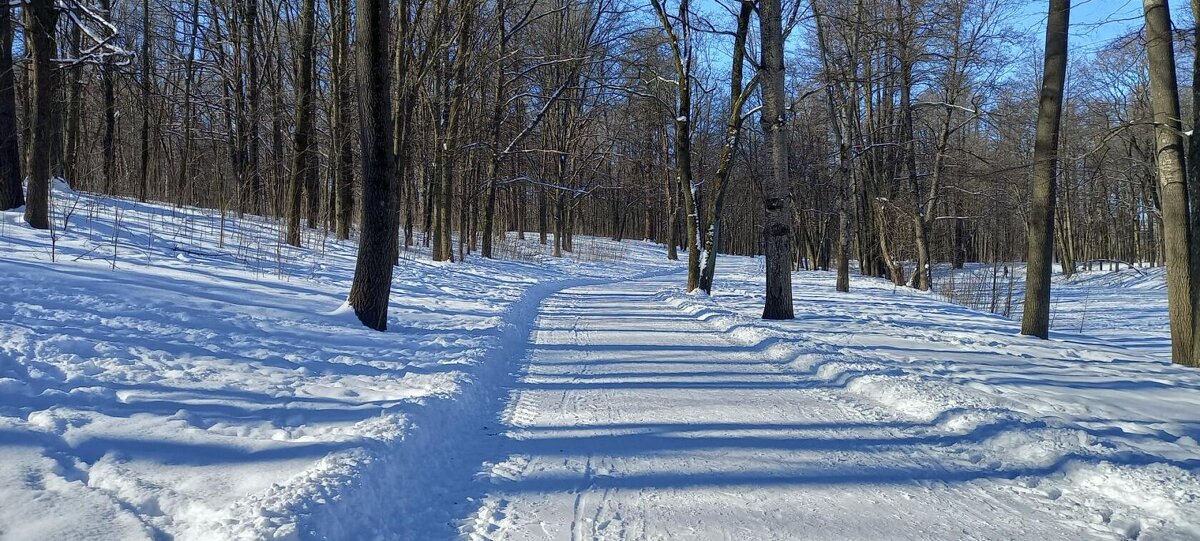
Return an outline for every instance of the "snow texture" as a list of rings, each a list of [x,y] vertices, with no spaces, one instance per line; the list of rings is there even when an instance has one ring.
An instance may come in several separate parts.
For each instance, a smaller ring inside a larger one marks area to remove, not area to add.
[[[388,333],[363,329],[344,305],[355,247],[307,232],[304,249],[279,248],[277,223],[78,194],[56,187],[54,234],[25,229],[17,210],[0,215],[0,538],[9,539],[1065,539],[1192,539],[1200,537],[1200,392],[1200,373],[1164,361],[1165,304],[1161,272],[1088,273],[1055,284],[1057,326],[1048,342],[1019,336],[1017,323],[880,281],[855,277],[850,294],[834,293],[832,273],[806,272],[795,275],[796,321],[761,322],[762,260],[721,257],[713,297],[682,293],[683,270],[652,244],[577,238],[578,255],[558,260],[538,243],[505,239],[498,250],[511,260],[427,263],[425,251],[408,252],[396,270]]]

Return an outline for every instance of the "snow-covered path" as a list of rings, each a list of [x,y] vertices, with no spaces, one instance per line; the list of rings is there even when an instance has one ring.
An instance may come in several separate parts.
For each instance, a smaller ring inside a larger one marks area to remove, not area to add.
[[[500,419],[506,426],[482,447],[493,449],[494,457],[483,465],[479,491],[487,495],[476,512],[460,521],[463,535],[472,539],[689,539],[1077,538],[1088,535],[1087,528],[1062,516],[1043,492],[1012,480],[1028,472],[996,469],[972,449],[997,430],[989,426],[961,428],[948,421],[920,422],[851,395],[842,382],[788,369],[763,340],[748,343],[730,330],[664,301],[662,291],[679,280],[673,277],[567,289],[543,302],[524,366]]]

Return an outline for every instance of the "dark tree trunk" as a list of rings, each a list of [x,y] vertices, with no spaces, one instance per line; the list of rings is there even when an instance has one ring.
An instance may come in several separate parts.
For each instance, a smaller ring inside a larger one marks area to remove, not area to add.
[[[245,26],[246,32],[247,96],[249,110],[242,133],[245,150],[244,163],[245,171],[244,176],[248,177],[248,206],[252,213],[261,215],[264,211],[263,200],[262,176],[259,165],[259,144],[258,133],[260,109],[260,95],[257,52],[258,34],[258,4],[257,0],[246,0]]]
[[[31,130],[28,142],[29,150],[29,182],[24,220],[33,228],[46,229],[50,228],[49,219],[50,171],[52,158],[50,141],[57,135],[53,133],[52,110],[55,106],[53,85],[56,78],[53,70],[52,59],[56,52],[55,31],[59,14],[52,0],[31,0],[25,7],[27,22],[29,57],[33,60],[30,74],[33,89]]]
[[[0,7],[0,211],[16,208],[25,204],[22,183],[17,117],[14,69],[12,51],[14,36],[12,7],[6,4]]]
[[[1192,326],[1193,342],[1191,356],[1191,365],[1200,366],[1200,348],[1193,338],[1200,335],[1200,319],[1194,316],[1200,312],[1200,219],[1194,214],[1200,212],[1200,132],[1195,131],[1200,127],[1200,75],[1200,54],[1194,54],[1193,59],[1192,113],[1193,119],[1193,127],[1192,136],[1188,137],[1189,151],[1187,162],[1188,171],[1187,188],[1191,212],[1189,223],[1191,224],[1189,242],[1191,293],[1192,302],[1191,311],[1193,315]],[[1200,21],[1200,0],[1190,0],[1194,20]],[[1200,24],[1195,24],[1194,29],[1194,38],[1200,39]]]
[[[177,193],[176,204],[179,205],[192,202],[191,197],[191,175],[190,162],[192,147],[192,130],[195,117],[192,100],[192,90],[195,73],[194,67],[200,23],[199,18],[199,0],[192,0],[190,18],[190,29],[188,53],[185,59],[185,78],[183,90],[183,101],[182,110],[184,115],[182,133],[183,140],[179,162]]]
[[[355,48],[358,66],[373,66],[373,69],[357,70],[362,171],[361,234],[354,277],[348,301],[363,324],[375,330],[386,331],[388,304],[393,270],[392,245],[392,221],[395,215],[391,206],[393,155],[390,92],[390,76],[388,63],[375,61],[388,57],[389,2],[385,0],[356,0],[357,40]]]
[[[77,166],[83,110],[83,102],[84,84],[79,75],[80,66],[75,68],[68,70],[70,82],[67,101],[64,140],[63,162],[67,181],[74,185],[77,181],[78,170]],[[70,52],[76,58],[80,55],[82,33],[79,28],[75,26],[70,33]]]
[[[1053,255],[1058,142],[1068,50],[1069,0],[1050,0],[1047,25],[1044,70],[1035,140],[1031,205],[1028,232],[1028,261],[1021,333],[1047,339],[1049,327],[1050,295]]]
[[[760,24],[761,54],[760,75],[763,102],[761,120],[770,162],[770,174],[763,179],[764,224],[763,229],[763,246],[766,263],[766,296],[762,318],[767,319],[790,319],[794,318],[791,280],[793,196],[788,168],[788,152],[785,105],[782,12],[780,0],[763,0],[760,6]]]
[[[352,100],[347,55],[348,48],[349,0],[330,0],[330,9],[333,26],[333,46],[332,57],[333,63],[334,113],[333,124],[335,144],[333,161],[336,216],[336,238],[340,240],[348,240],[351,226],[353,203],[353,141],[351,135],[347,110]]]
[[[493,244],[498,178],[503,151],[500,147],[500,141],[504,107],[504,97],[506,90],[506,80],[507,44],[509,37],[506,20],[506,10],[507,4],[505,0],[497,0],[496,11],[499,31],[497,56],[498,63],[491,115],[491,159],[488,166],[487,177],[486,199],[483,217],[483,223],[481,255],[486,258],[493,258]]]
[[[152,73],[153,57],[153,31],[150,0],[143,0],[143,35],[141,61],[142,74],[141,103],[142,110],[141,129],[141,144],[138,195],[139,200],[143,202],[147,201],[149,186],[150,158],[151,96],[153,85]]]
[[[102,106],[104,110],[104,132],[102,142],[103,166],[103,193],[110,194],[114,193],[116,168],[115,145],[116,121],[116,105],[114,83],[114,70],[106,63],[101,63],[100,67],[101,79]],[[100,0],[100,6],[106,16],[111,12],[111,0]]]
[[[289,189],[287,243],[294,246],[301,246],[301,207],[303,203],[303,193],[306,187],[311,188],[310,178],[316,171],[309,171],[313,164],[312,147],[313,116],[315,101],[315,94],[313,90],[314,66],[315,0],[304,0],[302,6],[300,32],[299,69],[296,85],[297,105],[294,141],[293,169]]]
[[[730,82],[730,111],[726,131],[726,138],[718,162],[718,167],[714,177],[714,186],[707,210],[707,233],[703,235],[703,260],[700,272],[699,288],[707,294],[711,294],[715,275],[716,255],[720,247],[721,237],[721,218],[724,213],[724,201],[739,141],[743,119],[742,111],[749,94],[757,83],[751,84],[751,88],[743,89],[743,66],[745,46],[749,29],[749,24],[753,11],[753,3],[743,2],[739,13],[737,30],[735,35]]]

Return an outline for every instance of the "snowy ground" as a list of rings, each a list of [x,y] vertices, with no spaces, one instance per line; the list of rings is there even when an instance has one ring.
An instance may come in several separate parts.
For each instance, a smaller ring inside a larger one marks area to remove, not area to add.
[[[537,243],[503,242],[502,253],[518,261],[431,265],[415,254],[397,268],[389,333],[365,331],[350,316],[329,314],[343,301],[353,263],[353,246],[310,239],[317,249],[279,251],[274,224],[180,211],[58,192],[58,209],[71,211],[71,226],[58,234],[52,262],[48,235],[22,228],[18,212],[0,218],[0,539],[270,539],[896,539],[1192,539],[1200,537],[1200,372],[1173,367],[1122,330],[1156,316],[1162,292],[1086,274],[1066,286],[1059,310],[1087,305],[1084,333],[1061,324],[1049,342],[1020,337],[1015,322],[856,276],[849,295],[835,294],[831,273],[796,274],[796,321],[762,322],[760,260],[721,258],[715,297],[682,294],[682,273],[654,245],[583,239],[574,259],[550,259]],[[1126,296],[1106,305],[1110,289]]]
[[[472,262],[466,265],[433,264],[417,253],[397,269],[388,333],[367,331],[349,315],[328,315],[343,303],[354,264],[353,245],[305,239],[319,248],[276,251],[278,231],[271,222],[226,220],[210,212],[143,205],[69,193],[56,190],[55,249],[50,252],[50,234],[24,228],[19,211],[0,214],[0,457],[0,537],[7,539],[259,538],[312,533],[338,538],[369,530],[390,531],[408,516],[394,512],[398,497],[420,498],[424,487],[403,478],[420,470],[421,447],[463,410],[479,407],[465,390],[505,365],[504,352],[526,336],[509,332],[510,323],[555,289],[597,277],[608,280],[667,268],[656,247],[640,243],[578,242],[591,261],[552,259],[535,243],[505,242],[504,253],[529,262]]]
[[[1115,271],[1106,263],[1107,270],[1080,271],[1070,278],[1065,278],[1056,268],[1053,276],[1050,321],[1052,332],[1087,335],[1107,339],[1128,348],[1162,360],[1170,360],[1170,344],[1165,283],[1165,267],[1131,268],[1125,264]],[[952,271],[948,266],[940,266],[935,274],[935,291],[943,298],[974,308],[1003,314],[1010,299],[1012,304],[1007,310],[1013,320],[1020,321],[1024,295],[1023,284],[1026,270],[1022,263],[996,265],[969,264],[965,270]],[[957,293],[951,294],[945,288],[952,288]]]
[[[1124,346],[1164,360],[1170,360],[1170,341],[1165,282],[1165,267],[1132,269],[1123,265],[1121,270],[1116,272],[1099,270],[1081,272],[1069,279],[1058,278],[1054,283],[1053,328],[1069,332],[1078,332],[1115,341]]]
[[[1063,335],[1046,343],[1016,336],[1016,323],[943,303],[875,281],[856,281],[851,295],[834,295],[832,274],[798,274],[797,321],[765,323],[756,319],[761,303],[757,264],[744,261],[725,264],[724,289],[713,299],[678,294],[673,281],[660,278],[570,289],[547,300],[536,325],[526,364],[500,417],[506,428],[492,438],[483,503],[464,520],[463,531],[473,539],[922,539],[1194,538],[1200,534],[1200,480],[1192,472],[1200,466],[1199,375],[1088,337]]]

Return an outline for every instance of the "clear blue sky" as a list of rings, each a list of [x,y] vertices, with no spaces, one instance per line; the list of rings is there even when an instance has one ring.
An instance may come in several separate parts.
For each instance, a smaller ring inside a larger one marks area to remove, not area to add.
[[[1092,53],[1106,43],[1135,29],[1142,26],[1142,2],[1138,0],[1072,0],[1070,45],[1073,52]],[[1040,42],[1044,36],[1047,11],[1047,1],[1030,1],[1022,9],[1023,17],[1015,25],[1033,36]],[[1173,12],[1180,14],[1180,7],[1187,8],[1189,4],[1185,1],[1175,0],[1172,4]],[[1180,22],[1176,16],[1176,24]]]

